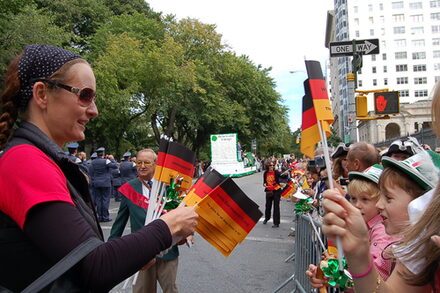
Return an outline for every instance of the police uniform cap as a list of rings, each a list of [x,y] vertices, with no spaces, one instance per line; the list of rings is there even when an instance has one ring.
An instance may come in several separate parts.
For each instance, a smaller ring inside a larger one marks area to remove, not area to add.
[[[123,155],[123,157],[130,157],[131,156],[131,152],[125,152]]]
[[[76,149],[80,146],[79,145],[77,142],[73,142],[67,145],[68,150],[69,149]]]
[[[93,158],[97,158],[97,153],[95,152],[93,153],[92,154],[90,158],[95,159]]]
[[[99,152],[105,152],[105,148],[103,147],[98,148],[96,151]]]

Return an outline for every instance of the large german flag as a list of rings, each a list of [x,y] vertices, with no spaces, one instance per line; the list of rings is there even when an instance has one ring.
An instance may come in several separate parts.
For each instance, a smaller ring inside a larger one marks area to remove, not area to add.
[[[300,151],[304,154],[313,159],[316,145],[321,139],[319,132],[315,110],[312,99],[309,85],[308,80],[305,80],[304,83],[305,94],[302,101],[302,117],[301,136],[301,140]]]
[[[196,154],[184,146],[176,142],[168,141],[162,139],[160,144],[157,164],[154,177],[158,181],[168,184],[170,183],[170,179],[179,176],[183,178],[180,189],[183,190],[188,190],[192,184],[192,179],[194,174]],[[166,147],[166,153],[164,151]]]
[[[195,206],[199,202],[217,186],[226,179],[226,178],[214,169],[210,168],[203,174],[191,188],[187,195],[185,197],[185,204],[188,206]]]
[[[326,123],[322,123],[323,129],[327,132],[327,136],[331,136],[330,128],[329,126],[333,123],[334,119],[329,99],[325,80],[323,76],[321,67],[319,61],[306,60],[305,63],[308,75],[308,79],[312,98],[317,119]]]
[[[242,242],[258,221],[262,215],[257,204],[247,197],[244,193],[234,182],[231,178],[227,178],[199,202],[195,209],[199,216],[201,224],[195,228],[208,242],[216,242],[214,246],[222,252],[225,256],[229,255],[237,244]]]

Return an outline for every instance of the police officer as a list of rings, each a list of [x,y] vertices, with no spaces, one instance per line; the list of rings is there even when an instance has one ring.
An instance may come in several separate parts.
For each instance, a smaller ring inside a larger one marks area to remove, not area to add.
[[[68,156],[71,161],[78,164],[82,162],[81,161],[77,156],[77,150],[79,146],[80,145],[76,142],[73,142],[67,145],[68,152]]]
[[[97,158],[92,161],[92,165],[93,193],[96,201],[97,213],[98,213],[100,222],[107,222],[111,221],[108,210],[109,206],[112,186],[111,179],[112,181],[111,169],[117,169],[117,164],[114,160],[112,161],[104,157],[105,148],[101,147],[96,150],[97,154]]]
[[[115,201],[119,202],[121,199],[121,195],[120,197],[118,193],[118,189],[122,184],[122,180],[120,172],[120,164],[116,162],[117,166],[117,168],[115,169],[111,169],[112,179],[112,191],[111,195],[115,198]],[[107,158],[112,161],[114,159],[113,155],[108,155]]]
[[[122,181],[122,185],[123,184],[137,177],[137,171],[136,164],[130,160],[131,154],[130,152],[127,152],[123,154],[123,161],[121,162],[119,167]]]

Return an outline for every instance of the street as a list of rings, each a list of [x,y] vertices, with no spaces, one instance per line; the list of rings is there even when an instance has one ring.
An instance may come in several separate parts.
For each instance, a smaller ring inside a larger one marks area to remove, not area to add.
[[[190,249],[185,245],[179,247],[180,252],[177,285],[181,293],[191,292],[227,293],[232,292],[271,292],[292,275],[294,261],[283,262],[293,253],[294,237],[289,236],[293,224],[293,203],[282,198],[280,203],[281,215],[281,223],[279,228],[272,228],[272,220],[263,226],[263,217],[248,236],[244,242],[237,246],[230,256],[226,258],[206,241],[196,233],[194,246]],[[260,206],[260,210],[264,213],[265,196],[262,185],[262,173],[257,173],[252,175],[234,179],[234,180],[246,194]],[[110,208],[111,218],[115,219],[119,205],[112,199]],[[108,237],[112,222],[101,224],[106,238]],[[291,292],[293,288],[293,282],[291,282],[279,292]],[[125,233],[129,232],[128,225]]]

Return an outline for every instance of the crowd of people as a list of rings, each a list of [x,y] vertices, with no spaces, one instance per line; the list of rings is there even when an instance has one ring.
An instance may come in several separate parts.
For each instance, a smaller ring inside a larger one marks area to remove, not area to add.
[[[157,280],[165,292],[176,292],[175,281],[177,269],[178,250],[176,245],[191,242],[198,218],[193,207],[179,207],[164,214],[145,226],[145,217],[157,156],[152,149],[140,150],[133,159],[128,151],[119,163],[101,147],[87,160],[84,152],[77,153],[77,142],[85,138],[85,124],[98,115],[95,77],[91,66],[79,56],[67,50],[47,45],[29,45],[8,66],[1,98],[2,110],[0,117],[0,243],[0,291],[21,291],[29,286],[36,286],[34,280],[43,275],[46,282],[40,289],[55,292],[106,292],[128,277],[139,272],[137,292],[155,292]],[[326,166],[322,149],[317,149],[313,159],[277,158],[257,159],[264,167],[263,184],[266,196],[264,225],[273,218],[273,229],[280,226],[280,195],[291,180],[312,199],[317,212],[314,216],[323,221],[323,232],[331,240],[341,239],[356,292],[439,292],[440,229],[439,224],[440,189],[437,185],[440,165],[440,155],[419,144],[414,138],[394,141],[386,150],[379,150],[367,142],[358,142],[350,145],[341,143],[331,154],[332,166]],[[105,242],[99,222],[113,221],[109,216],[109,201],[112,194],[120,204],[109,242]],[[326,278],[318,278],[319,264],[311,264],[306,274],[316,289],[328,285]],[[433,102],[433,119],[436,132],[440,136],[440,87],[438,87]],[[60,276],[49,269],[60,264],[66,269]],[[131,234],[122,235],[128,219],[131,223]],[[206,167],[201,162],[197,167],[199,177]],[[333,178],[334,189],[330,189],[329,178]],[[66,154],[62,149],[69,143]]]

